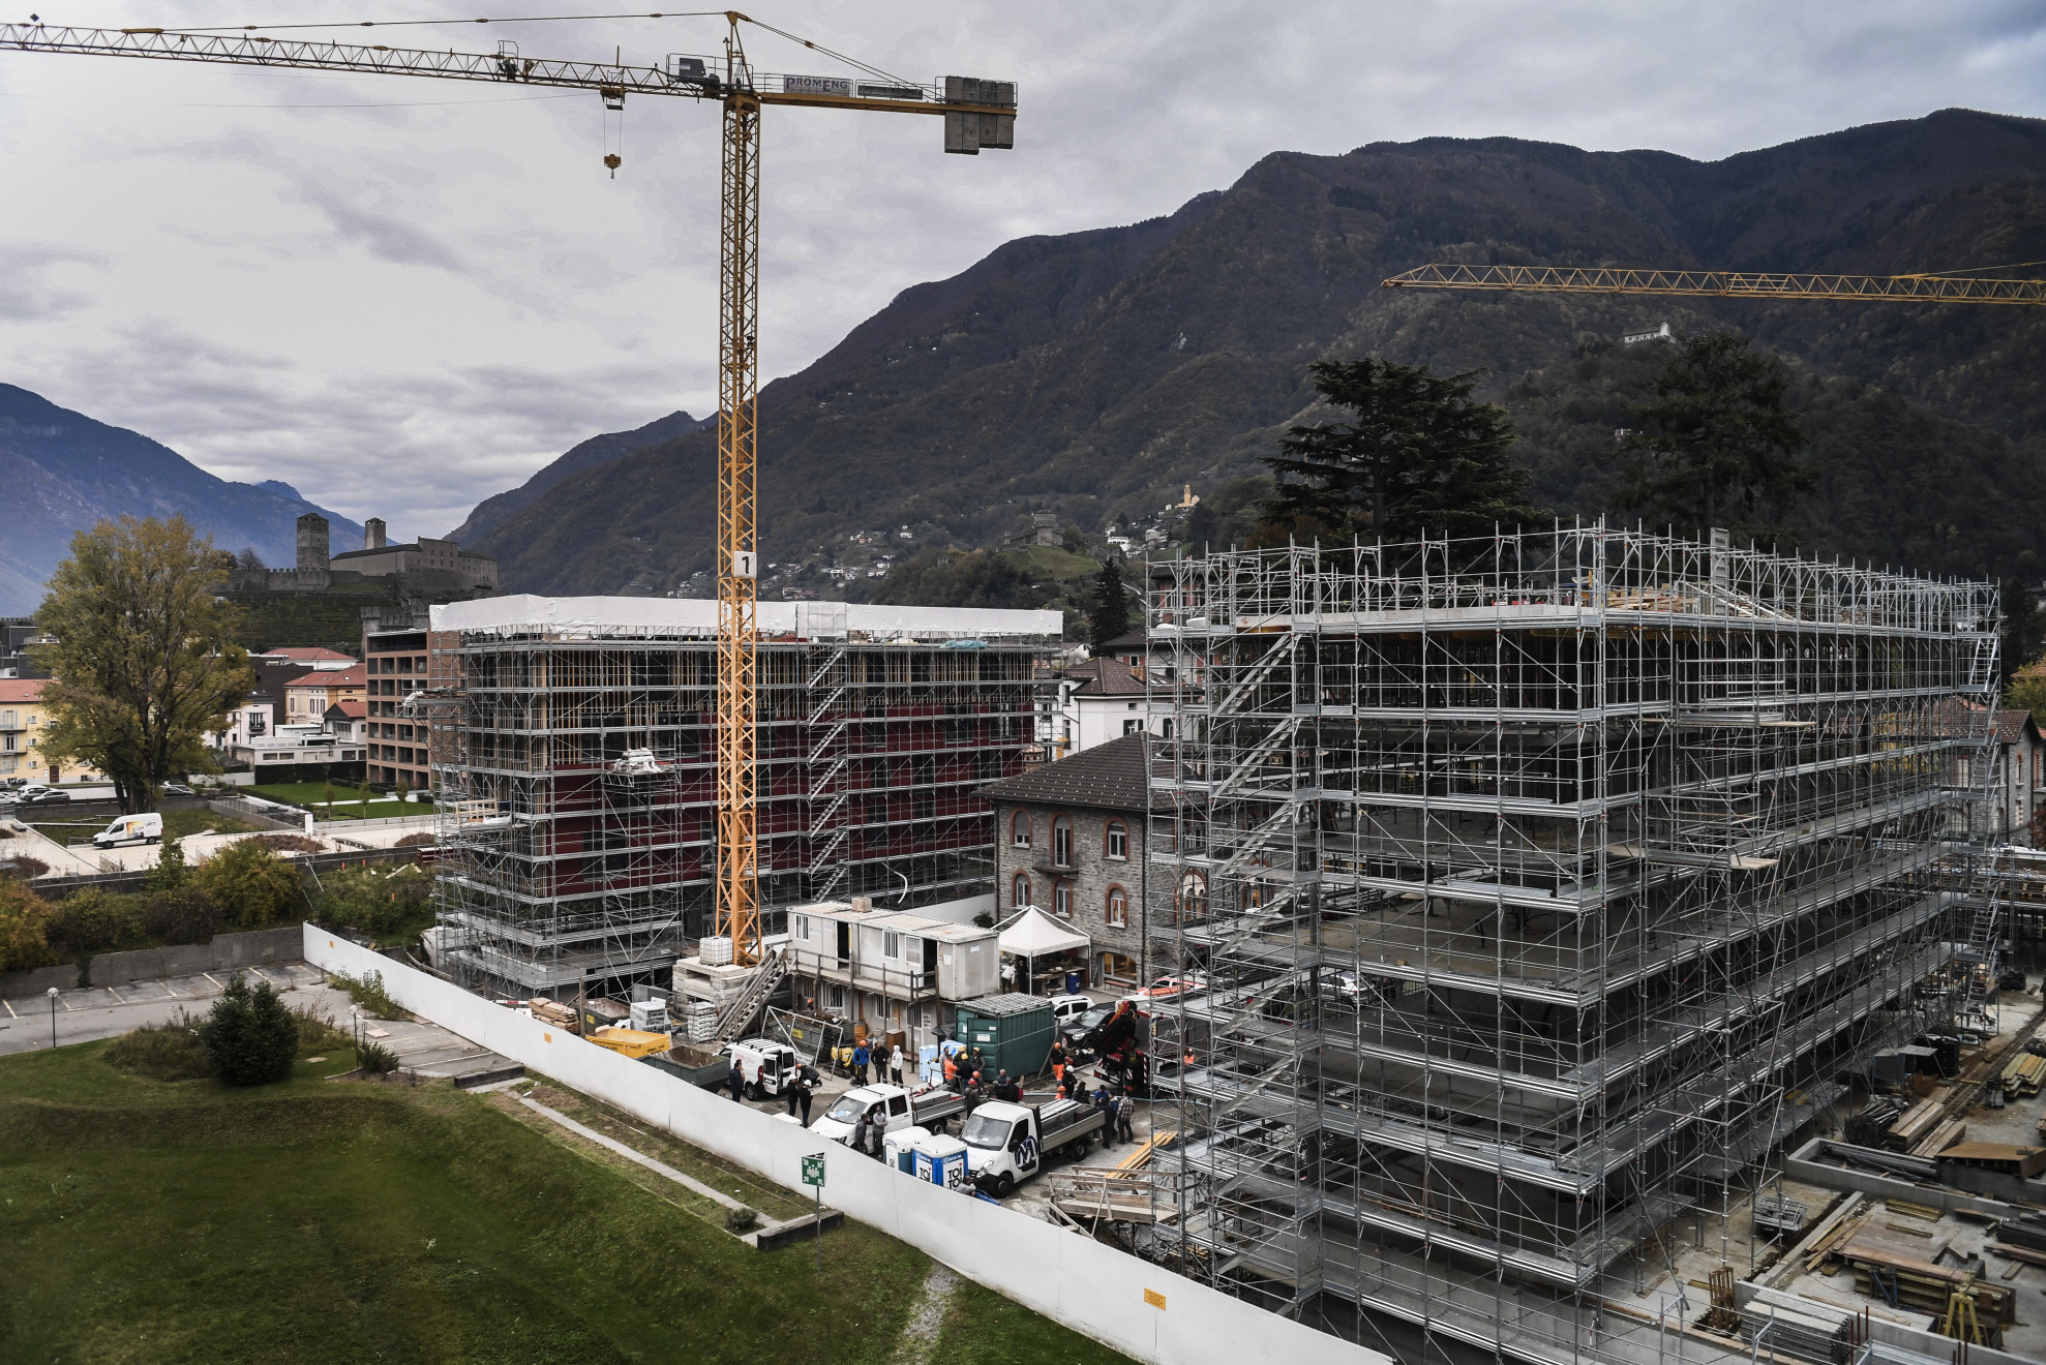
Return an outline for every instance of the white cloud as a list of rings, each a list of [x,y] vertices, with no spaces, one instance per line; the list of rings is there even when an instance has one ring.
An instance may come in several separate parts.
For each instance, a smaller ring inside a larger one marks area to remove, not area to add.
[[[280,477],[351,516],[384,515],[401,535],[439,532],[579,439],[714,403],[717,303],[718,109],[689,100],[630,100],[618,179],[603,170],[604,119],[596,97],[516,94],[497,86],[0,52],[0,183],[8,186],[0,252],[0,379],[157,437],[229,478]],[[762,354],[769,375],[798,370],[906,286],[961,270],[1007,239],[1149,218],[1232,180],[1273,149],[1325,153],[1430,135],[1527,137],[1606,149],[1656,147],[1701,159],[1952,105],[2046,115],[2046,11],[2034,0],[1867,0],[1854,6],[1585,0],[1393,4],[993,3],[800,2],[763,18],[912,78],[955,72],[1017,79],[1023,95],[1016,152],[943,157],[937,120],[770,108],[764,131]],[[698,20],[382,30],[374,41],[485,48],[504,35],[533,55],[656,61],[667,51],[715,52],[721,24]],[[217,23],[217,5],[108,3],[107,24]],[[763,70],[831,71],[824,58],[754,30],[748,45]],[[468,15],[450,0],[409,0],[379,17]],[[327,17],[311,0],[278,0],[267,23]]]

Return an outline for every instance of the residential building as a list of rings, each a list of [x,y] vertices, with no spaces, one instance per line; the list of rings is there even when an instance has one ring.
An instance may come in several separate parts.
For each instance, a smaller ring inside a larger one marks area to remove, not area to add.
[[[1998,842],[2032,845],[2035,820],[2040,810],[2040,788],[2046,785],[2046,741],[2027,710],[1998,708],[1994,713],[1997,754],[1989,788],[1997,793],[1993,834]]]
[[[319,669],[301,674],[282,685],[285,698],[284,723],[288,725],[321,724],[330,704],[345,701],[361,702],[366,699],[367,682],[366,669],[362,664],[352,662],[348,667],[340,669]]]
[[[902,1031],[913,1048],[936,1042],[940,1031],[956,1024],[956,1005],[1001,991],[998,935],[994,929],[921,917],[912,912],[875,910],[870,898],[791,906],[788,913],[788,963],[803,1011],[866,1024],[880,1033]]]
[[[258,782],[312,780],[322,775],[358,781],[364,752],[361,742],[351,737],[352,726],[344,718],[338,729],[330,727],[324,716],[309,722],[283,723],[271,726],[266,734],[253,735],[244,742],[230,744],[224,753],[229,762],[252,769]]]
[[[21,679],[49,676],[34,666],[29,655],[29,645],[40,642],[40,636],[31,617],[0,617],[0,679]]]
[[[435,606],[431,665],[444,650],[458,670],[432,743],[439,784],[440,910],[457,976],[517,996],[637,982],[662,985],[684,941],[710,932],[716,866],[717,603],[698,599],[624,598],[553,599],[517,596]],[[980,787],[1021,770],[1031,739],[1034,666],[1059,645],[1060,613],[762,601],[758,608],[756,750],[759,893],[765,933],[783,932],[787,906],[879,894],[908,910],[992,891],[995,823]]]
[[[207,746],[220,751],[251,747],[254,741],[268,736],[277,725],[276,700],[266,692],[256,691],[250,693],[243,703],[231,712],[222,730],[208,737]]]
[[[336,701],[328,707],[322,718],[323,732],[339,743],[357,745],[365,744],[366,726],[366,703],[359,701]]]
[[[42,699],[48,679],[0,679],[0,777],[14,777],[44,783],[103,781],[103,775],[89,765],[73,761],[53,762],[43,753],[38,743],[50,723],[49,712]]]
[[[367,733],[369,780],[375,785],[416,790],[430,789],[434,784],[433,707],[407,706],[407,700],[423,693],[448,693],[459,685],[459,660],[453,637],[435,637],[423,615],[411,626],[380,622],[365,632],[368,715]]]
[[[249,662],[256,679],[252,691],[267,694],[281,709],[285,704],[285,686],[311,672],[339,672],[355,666],[358,662],[354,657],[329,649],[314,647],[293,647],[275,649],[250,654]]]
[[[1143,732],[1162,733],[1167,717],[1151,718],[1147,685],[1142,673],[1118,657],[1106,656],[1073,663],[1049,675],[1049,685],[1040,696],[1039,737],[1049,757],[1058,758],[1087,750],[1122,736]]]
[[[996,811],[996,881],[1003,917],[1029,906],[1041,908],[1091,939],[1090,970],[1093,985],[1134,986],[1148,979],[1149,966],[1163,955],[1153,951],[1149,936],[1162,932],[1169,946],[1175,893],[1172,877],[1147,859],[1146,735],[1134,732],[987,786],[981,792]]]
[[[1775,1151],[1832,1118],[1877,1051],[1986,1016],[1998,974],[2001,920],[1985,894],[1996,787],[1954,780],[1957,764],[1998,761],[1993,707],[2000,608],[1994,584],[1931,580],[1690,541],[1587,523],[1459,541],[1237,551],[1175,562],[1150,607],[1149,632],[1207,670],[1205,691],[1159,689],[1177,724],[1152,744],[1150,847],[1155,872],[1199,882],[1205,901],[1183,896],[1173,934],[1178,966],[1205,985],[1153,1013],[1154,1035],[1199,1057],[1170,1081],[1176,1145],[1151,1167],[1182,1176],[1175,1251],[1226,1289],[1409,1360],[1650,1361],[1699,1310],[1697,1292],[1657,1272],[1763,1186]],[[2011,769],[2035,738],[2019,724]]]

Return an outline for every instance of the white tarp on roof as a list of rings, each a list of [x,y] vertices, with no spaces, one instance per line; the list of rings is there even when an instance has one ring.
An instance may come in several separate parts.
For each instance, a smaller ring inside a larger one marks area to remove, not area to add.
[[[1015,922],[1001,932],[999,942],[1001,951],[1018,957],[1033,958],[1064,951],[1089,948],[1091,941],[1088,937],[1074,932],[1036,907],[1028,907]]]
[[[431,628],[437,631],[490,631],[542,627],[569,636],[715,636],[719,606],[714,600],[628,597],[546,597],[516,594],[431,607]],[[878,640],[904,636],[927,640],[1039,636],[1060,637],[1064,619],[1059,611],[926,607],[847,603],[761,601],[757,609],[758,630],[765,636],[792,633],[805,638],[842,636],[848,630],[861,631]]]

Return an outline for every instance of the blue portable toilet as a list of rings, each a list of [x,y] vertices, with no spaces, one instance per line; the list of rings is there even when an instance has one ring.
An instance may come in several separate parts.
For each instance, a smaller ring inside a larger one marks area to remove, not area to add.
[[[916,1179],[953,1190],[968,1191],[972,1188],[967,1167],[967,1147],[963,1141],[955,1137],[932,1135],[912,1144]]]

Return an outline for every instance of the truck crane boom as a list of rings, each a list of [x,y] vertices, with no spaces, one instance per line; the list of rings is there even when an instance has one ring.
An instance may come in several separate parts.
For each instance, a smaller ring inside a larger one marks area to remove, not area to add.
[[[593,90],[615,109],[629,93],[715,100],[722,106],[718,517],[717,572],[719,611],[717,754],[718,817],[717,932],[731,939],[737,964],[753,966],[760,960],[756,757],[758,308],[761,112],[769,104],[943,116],[945,152],[967,154],[1012,148],[1017,87],[1012,83],[961,77],[926,84],[870,73],[857,79],[756,72],[744,52],[739,26],[755,22],[729,10],[723,56],[669,55],[660,67],[526,58],[508,41],[493,54],[273,37],[251,32],[213,33],[146,27],[115,29],[0,23],[0,52],[89,55],[432,78]]]
[[[1839,300],[1904,300],[2046,306],[2046,280],[1932,273],[1886,276],[1696,270],[1469,265],[1429,263],[1384,279],[1381,287],[1550,293],[1609,293],[1642,295]]]

